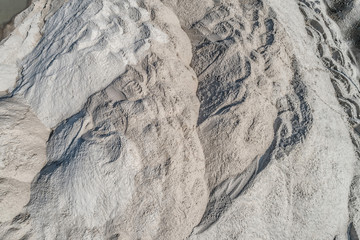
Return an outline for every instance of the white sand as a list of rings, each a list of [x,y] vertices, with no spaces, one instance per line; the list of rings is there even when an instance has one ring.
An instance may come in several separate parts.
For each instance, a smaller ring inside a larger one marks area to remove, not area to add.
[[[0,93],[7,96],[0,98],[0,221],[0,239],[158,239],[162,240],[201,239],[247,239],[286,240],[291,239],[356,240],[360,231],[360,153],[360,88],[358,64],[350,49],[356,49],[356,36],[347,35],[358,20],[359,0],[329,14],[327,7],[340,1],[284,0],[218,0],[214,1],[174,0],[103,0],[39,0],[15,19],[15,31],[0,43]],[[335,16],[339,10],[346,19],[339,20]]]

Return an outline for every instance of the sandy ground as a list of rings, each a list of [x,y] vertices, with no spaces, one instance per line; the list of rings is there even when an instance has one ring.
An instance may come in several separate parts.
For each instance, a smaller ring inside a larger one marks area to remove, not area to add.
[[[0,0],[0,24],[2,24],[9,21],[12,17],[20,12],[26,8],[27,4],[27,0]]]
[[[218,240],[239,239],[286,240],[318,239],[359,240],[360,226],[360,75],[356,59],[342,31],[358,32],[344,20],[344,27],[333,20],[325,3],[333,1],[335,16],[346,14],[338,0],[126,0],[59,0],[36,0],[31,7],[17,17],[12,30],[0,43],[0,239],[69,239]],[[351,11],[355,19],[356,9]]]

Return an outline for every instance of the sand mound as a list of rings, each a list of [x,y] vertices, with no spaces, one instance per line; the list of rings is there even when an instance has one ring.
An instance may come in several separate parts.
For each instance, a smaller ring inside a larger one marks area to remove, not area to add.
[[[0,90],[4,96],[0,100],[0,119],[4,124],[0,126],[0,213],[0,239],[334,239],[357,239],[360,228],[359,152],[360,140],[360,89],[357,26],[360,1],[260,0],[253,1],[127,0],[92,0],[54,1],[38,0],[16,18],[15,31],[0,43]]]

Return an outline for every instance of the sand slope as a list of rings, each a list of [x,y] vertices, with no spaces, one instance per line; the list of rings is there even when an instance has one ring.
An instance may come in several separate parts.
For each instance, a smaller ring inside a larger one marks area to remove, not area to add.
[[[261,0],[178,1],[94,0],[53,1],[39,0],[18,17],[15,31],[0,43],[0,85],[3,96],[0,100],[0,118],[4,123],[0,128],[0,213],[0,239],[290,239],[358,239],[360,228],[359,150],[360,142],[360,93],[357,28],[359,1]]]

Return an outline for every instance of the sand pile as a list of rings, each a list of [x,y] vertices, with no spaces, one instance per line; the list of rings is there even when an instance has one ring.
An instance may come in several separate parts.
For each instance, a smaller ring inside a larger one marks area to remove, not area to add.
[[[0,239],[285,239],[357,239],[360,228],[359,150],[360,142],[360,83],[357,52],[356,13],[360,10],[359,1],[262,0],[246,1],[224,0],[213,1],[133,0],[81,0],[63,1],[37,0],[15,19],[15,30],[0,43],[0,138]]]

